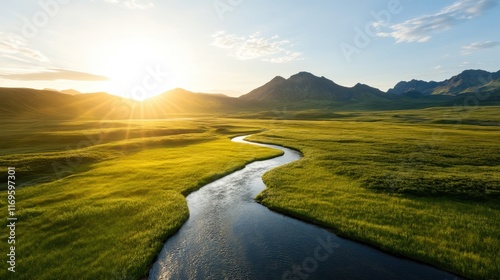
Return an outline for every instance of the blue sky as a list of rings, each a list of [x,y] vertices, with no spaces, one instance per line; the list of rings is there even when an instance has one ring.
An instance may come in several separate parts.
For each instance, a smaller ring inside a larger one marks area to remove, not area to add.
[[[64,89],[72,88],[84,92],[105,91],[122,96],[140,99],[177,87],[200,92],[219,92],[235,95],[245,93],[279,75],[286,78],[300,71],[307,71],[319,76],[324,76],[342,85],[351,86],[359,82],[386,90],[401,80],[417,79],[428,80],[444,80],[466,69],[482,69],[495,72],[500,69],[500,4],[498,0],[453,0],[431,1],[392,0],[357,1],[353,0],[321,1],[279,0],[274,1],[252,0],[163,0],[19,0],[2,3],[0,14],[0,86]]]

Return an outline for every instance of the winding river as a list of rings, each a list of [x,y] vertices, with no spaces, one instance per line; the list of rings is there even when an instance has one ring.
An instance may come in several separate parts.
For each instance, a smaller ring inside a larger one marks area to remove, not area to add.
[[[339,237],[327,230],[274,212],[255,202],[254,197],[266,188],[261,178],[264,173],[278,166],[300,159],[301,155],[297,152],[280,146],[253,143],[243,140],[245,136],[233,138],[232,141],[263,146],[284,151],[284,155],[271,159],[248,164],[244,169],[237,171],[207,185],[187,197],[190,217],[180,230],[167,241],[149,275],[149,279],[347,279],[428,279],[455,280],[459,278],[454,275],[423,264],[390,255],[368,246]]]

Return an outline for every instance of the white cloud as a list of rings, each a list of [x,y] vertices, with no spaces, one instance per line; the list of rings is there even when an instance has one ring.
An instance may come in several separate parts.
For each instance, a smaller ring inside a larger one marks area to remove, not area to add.
[[[39,51],[32,49],[28,47],[28,41],[24,37],[14,34],[10,33],[6,33],[0,32],[0,57],[7,58],[27,63],[34,62],[47,62],[50,60]]]
[[[148,0],[104,0],[105,2],[120,5],[129,9],[145,9],[152,8],[154,5],[152,1]]]
[[[287,49],[294,45],[288,40],[280,40],[277,35],[266,39],[258,32],[247,37],[243,36],[241,37],[231,34],[229,34],[224,31],[220,31],[211,36],[214,38],[212,45],[220,48],[229,49],[230,55],[240,60],[246,60],[259,59],[263,61],[274,63],[285,63],[291,61],[301,59],[301,53]]]
[[[395,39],[397,43],[404,42],[426,42],[430,40],[433,35],[450,29],[462,22],[476,18],[480,16],[486,11],[495,7],[497,4],[497,0],[459,0],[454,3],[446,7],[434,14],[420,16],[401,23],[391,25],[381,22],[374,23],[373,27],[380,31],[376,34],[381,37],[391,37]]]
[[[500,46],[500,42],[498,41],[485,41],[481,42],[476,42],[469,44],[471,45],[463,46],[462,49],[462,54],[468,54],[485,49],[492,48],[499,46]]]

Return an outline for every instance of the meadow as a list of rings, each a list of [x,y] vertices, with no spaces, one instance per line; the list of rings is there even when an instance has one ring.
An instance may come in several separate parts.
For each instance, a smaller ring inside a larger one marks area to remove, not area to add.
[[[16,279],[55,279],[139,279],[145,276],[168,236],[176,232],[189,216],[185,195],[214,180],[243,167],[246,163],[279,155],[281,151],[230,142],[229,136],[254,132],[256,127],[217,125],[217,121],[161,121],[111,122],[104,128],[99,128],[99,122],[87,122],[47,123],[50,132],[39,126],[45,140],[42,149],[48,152],[40,152],[35,144],[31,145],[32,152],[14,143],[2,150],[0,161],[3,173],[7,174],[6,166],[16,166],[17,183],[25,185],[16,190],[16,204],[18,220],[16,250]],[[59,150],[67,145],[74,147],[89,135],[97,139],[100,133],[104,134],[97,145],[85,146],[80,149]],[[52,162],[65,168],[60,180],[51,168]],[[21,123],[17,122],[10,127],[10,139],[14,139]],[[10,279],[10,272],[3,268],[0,273],[0,279]],[[2,252],[8,252],[8,242],[2,242],[0,246]],[[129,138],[105,137],[122,133]],[[46,183],[36,183],[36,176],[45,178]],[[0,207],[7,210],[6,200],[1,200]],[[190,128],[190,132],[176,130],[175,127]],[[7,231],[2,231],[1,240],[7,240]],[[25,123],[26,127],[38,127],[32,123]],[[37,143],[40,139],[32,136],[33,142]],[[29,174],[30,182],[22,179]],[[154,131],[151,136],[146,137],[150,131]]]
[[[500,146],[497,141],[500,137],[498,107],[482,107],[470,112],[460,120],[456,118],[454,123],[442,124],[456,113],[451,109],[429,109],[418,111],[382,112],[373,114],[357,113],[350,118],[334,121],[284,121],[271,130],[251,137],[255,141],[278,144],[299,150],[305,155],[302,160],[274,169],[263,176],[267,189],[257,197],[258,201],[276,211],[330,228],[340,235],[372,245],[394,254],[418,260],[472,279],[497,279],[500,274],[500,224],[498,220],[500,213]],[[484,119],[484,123],[471,125],[475,121]]]
[[[91,120],[53,121],[5,120],[3,124],[4,137],[1,141],[0,167],[6,178],[7,166],[16,166],[16,197],[19,222],[17,252],[17,279],[52,279],[56,276],[65,279],[139,279],[145,276],[167,238],[176,232],[189,216],[185,195],[255,160],[278,156],[279,151],[228,141],[232,136],[257,133],[249,139],[291,147],[301,151],[305,158],[265,173],[264,180],[268,188],[256,198],[259,202],[272,209],[331,229],[339,234],[377,247],[388,252],[425,262],[473,279],[495,279],[500,273],[500,243],[499,204],[500,180],[500,118],[497,107],[479,107],[465,112],[450,108],[376,112],[342,112],[326,114],[322,111],[295,112],[280,110],[255,114],[259,119],[210,117],[158,120],[99,121]],[[0,279],[7,279],[9,271],[0,270]],[[1,242],[0,251],[7,251],[7,242]],[[0,208],[7,209],[6,200],[0,200]],[[1,237],[5,241],[8,234],[2,230]]]

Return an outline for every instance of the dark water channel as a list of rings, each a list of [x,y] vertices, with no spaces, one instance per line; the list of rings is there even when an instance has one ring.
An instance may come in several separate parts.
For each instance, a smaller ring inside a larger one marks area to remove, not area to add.
[[[300,154],[292,150],[272,145],[261,145],[285,151],[284,155],[273,159],[251,163],[242,169],[205,186],[187,197],[190,213],[190,217],[178,232],[167,241],[157,261],[151,269],[149,279],[346,279],[445,279],[452,280],[459,279],[452,274],[412,261],[396,257],[362,244],[339,237],[325,229],[290,218],[269,210],[254,201],[254,197],[265,188],[261,178],[264,173],[276,167],[300,159]],[[244,137],[236,137],[232,141],[250,143],[243,140]]]

